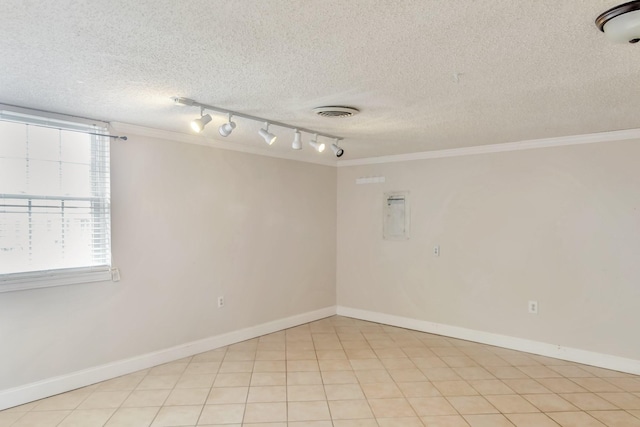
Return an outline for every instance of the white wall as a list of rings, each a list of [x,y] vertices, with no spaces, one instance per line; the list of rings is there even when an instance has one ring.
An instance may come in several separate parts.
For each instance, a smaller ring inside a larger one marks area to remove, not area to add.
[[[129,141],[112,143],[112,232],[114,265],[120,268],[122,279],[119,283],[98,283],[32,290],[0,294],[0,390],[7,389],[270,321],[335,305],[336,213],[336,168],[129,135]],[[226,307],[218,310],[216,300],[218,295],[225,295]]]
[[[640,141],[626,141],[363,166],[341,167],[338,173],[338,305],[450,325],[640,360],[640,342],[634,335],[640,328],[640,198]],[[382,239],[383,192],[409,190],[412,207],[411,239],[407,241],[386,241]],[[356,177],[385,175],[385,184],[355,185]],[[527,314],[527,300],[539,301],[539,315]],[[433,245],[440,245],[441,257],[432,256]]]

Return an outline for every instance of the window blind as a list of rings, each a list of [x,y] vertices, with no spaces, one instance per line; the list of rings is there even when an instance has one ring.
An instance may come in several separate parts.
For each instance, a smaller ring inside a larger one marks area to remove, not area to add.
[[[4,112],[0,113],[0,292],[3,284],[73,276],[74,272],[85,277],[92,272],[109,272],[111,262],[109,137],[87,133],[107,134],[106,127]]]

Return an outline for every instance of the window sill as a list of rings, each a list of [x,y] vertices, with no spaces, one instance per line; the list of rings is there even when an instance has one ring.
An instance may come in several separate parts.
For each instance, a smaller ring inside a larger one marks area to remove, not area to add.
[[[98,267],[67,269],[53,270],[0,275],[0,293],[57,286],[97,282],[112,281],[112,269],[107,266]]]

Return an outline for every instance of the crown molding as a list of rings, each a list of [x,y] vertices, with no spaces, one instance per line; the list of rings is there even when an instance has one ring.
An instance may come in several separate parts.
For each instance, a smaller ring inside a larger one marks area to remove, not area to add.
[[[336,159],[324,157],[308,158],[302,157],[299,152],[294,152],[286,151],[280,152],[272,148],[264,147],[253,147],[214,138],[209,136],[197,135],[183,133],[164,130],[119,122],[109,122],[109,129],[112,133],[133,135],[160,139],[175,142],[180,142],[227,150],[236,151],[251,154],[297,161],[335,167],[336,165]]]
[[[610,142],[640,139],[640,129],[629,129],[597,133],[529,140],[497,144],[431,151],[357,159],[349,160],[338,160],[337,167],[343,167],[378,164],[409,161],[473,155],[503,152],[576,145],[604,142]]]

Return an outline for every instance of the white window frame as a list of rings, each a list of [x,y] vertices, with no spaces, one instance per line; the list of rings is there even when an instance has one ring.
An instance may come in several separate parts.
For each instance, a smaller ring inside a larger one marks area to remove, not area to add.
[[[111,254],[109,253],[108,265],[46,270],[24,272],[4,274],[0,274],[0,293],[7,292],[58,286],[97,282],[115,281],[119,280],[119,272],[111,266]],[[47,127],[90,133],[94,132],[107,135],[108,123],[46,112],[37,111],[0,104],[0,117],[5,120]],[[105,201],[110,204],[110,195]],[[110,159],[106,166],[110,169]],[[109,230],[111,220],[109,215]],[[110,242],[110,230],[108,238]],[[109,241],[109,252],[111,247]]]

